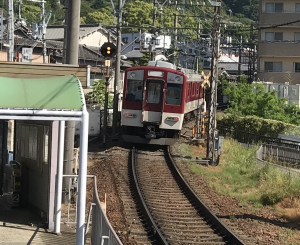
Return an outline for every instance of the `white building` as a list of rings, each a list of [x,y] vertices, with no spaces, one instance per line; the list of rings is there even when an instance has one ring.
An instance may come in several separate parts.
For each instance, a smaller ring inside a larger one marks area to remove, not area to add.
[[[122,34],[122,40],[123,44],[121,49],[122,51],[122,55],[127,55],[125,54],[133,50],[150,50],[153,39],[155,39],[154,44],[155,42],[155,50],[159,50],[170,49],[171,43],[171,36],[161,35],[154,37],[153,34],[147,33],[141,33],[143,34],[137,33],[126,33]]]

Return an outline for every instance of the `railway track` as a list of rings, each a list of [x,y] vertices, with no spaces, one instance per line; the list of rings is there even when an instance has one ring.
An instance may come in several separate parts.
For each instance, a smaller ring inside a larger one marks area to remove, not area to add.
[[[198,198],[190,188],[177,169],[171,157],[167,148],[163,150],[157,149],[150,151],[139,150],[133,149],[130,156],[132,173],[131,174],[133,182],[132,187],[136,190],[134,195],[142,221],[149,238],[153,244],[226,244],[235,245],[244,243],[229,230]]]

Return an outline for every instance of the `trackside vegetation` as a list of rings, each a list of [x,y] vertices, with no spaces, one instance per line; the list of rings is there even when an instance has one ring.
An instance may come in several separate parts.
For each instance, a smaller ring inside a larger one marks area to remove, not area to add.
[[[263,166],[264,167],[258,165],[256,159],[256,152],[259,146],[254,146],[250,149],[246,149],[233,139],[225,138],[223,144],[222,153],[219,165],[215,167],[205,167],[196,163],[186,161],[190,166],[191,171],[196,175],[201,174],[219,194],[226,195],[238,198],[242,205],[247,205],[248,202],[252,202],[256,207],[260,207],[264,205],[270,205],[275,204],[281,201],[285,198],[300,198],[300,178],[293,177],[267,165]],[[186,147],[181,147],[181,154],[188,154],[194,158],[193,151],[188,149],[188,148],[192,146],[186,145]]]
[[[234,83],[228,84],[225,79],[222,81],[223,87],[223,94],[227,96],[230,106],[225,112],[238,116],[242,117],[249,116],[255,116],[261,118],[279,121],[285,123],[297,125],[300,125],[300,110],[295,103],[289,104],[287,100],[288,99],[277,97],[278,91],[267,92],[265,88],[262,84],[255,83],[249,84],[243,80],[239,83]]]

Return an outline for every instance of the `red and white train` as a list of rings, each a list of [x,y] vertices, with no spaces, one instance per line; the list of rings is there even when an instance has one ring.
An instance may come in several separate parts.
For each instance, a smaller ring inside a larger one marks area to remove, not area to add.
[[[166,145],[170,145],[174,143],[179,136],[184,120],[196,115],[196,108],[201,105],[204,93],[202,85],[203,79],[201,75],[191,72],[189,73],[176,69],[176,66],[170,63],[162,61],[150,61],[148,66],[133,67],[127,69],[125,75],[121,117],[121,123],[123,130],[123,137],[125,141],[135,143]]]

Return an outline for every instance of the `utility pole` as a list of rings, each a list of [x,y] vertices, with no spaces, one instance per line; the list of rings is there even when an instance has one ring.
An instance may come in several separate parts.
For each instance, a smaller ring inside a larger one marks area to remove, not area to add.
[[[7,61],[11,61],[10,62],[14,61],[14,23],[13,4],[13,0],[8,0],[6,1],[7,7],[7,38],[9,46],[9,48],[7,54]]]
[[[174,17],[174,40],[173,44],[174,48],[174,53],[177,51],[177,32],[178,20],[178,16],[175,12]],[[174,54],[174,59],[173,64],[176,65],[176,55]]]
[[[156,19],[157,5],[157,0],[154,0],[153,3],[153,12],[154,10],[153,15],[153,25],[152,23],[153,27],[153,32],[152,30],[153,34],[155,31],[156,23]]]
[[[155,36],[156,30],[156,24],[157,10],[158,4],[157,0],[154,0],[153,3],[153,22],[152,27],[153,25],[152,32],[150,47],[150,59],[151,61],[155,60],[155,50],[156,34]]]
[[[238,53],[239,51],[238,56],[239,56],[238,61],[238,82],[240,82],[241,71],[242,55],[242,51],[241,53],[242,47],[242,37],[241,35],[240,45],[239,43],[239,48]]]
[[[69,0],[65,0],[64,4],[65,14],[64,29],[64,33],[63,50],[63,64],[66,64],[66,55],[67,39],[67,30],[68,14],[68,4]]]
[[[19,0],[18,3],[18,19],[21,20],[21,10],[22,4],[22,0]]]
[[[42,7],[42,11],[41,15],[42,19],[42,34],[43,50],[43,63],[46,63],[46,54],[47,56],[46,41],[45,39],[46,31],[45,14],[45,1],[43,0],[41,2]]]
[[[218,157],[218,133],[216,129],[216,119],[217,97],[217,91],[218,69],[219,48],[220,42],[220,26],[221,4],[221,0],[216,1],[218,2],[211,2],[214,7],[214,19],[213,23],[212,44],[212,53],[211,68],[210,87],[211,91],[210,96],[209,124],[208,123],[207,138],[207,159],[210,159],[210,164],[214,166],[217,165]]]
[[[78,49],[79,39],[80,17],[80,8],[81,0],[70,0],[68,6],[68,18],[67,22],[68,31],[67,29],[66,62],[67,64],[71,64],[78,65]],[[77,213],[76,236],[76,245],[84,244],[85,230],[85,214],[81,211],[85,211],[86,199],[86,190],[84,189],[86,185],[86,178],[83,178],[84,172],[86,172],[86,169],[81,169],[79,175],[78,183],[79,191],[78,189],[77,208]],[[75,125],[75,121],[67,121],[65,129],[65,136],[64,159],[64,165],[63,174],[73,174],[72,170],[73,170],[74,143]],[[66,190],[69,186],[69,181],[64,181],[63,186],[65,191],[63,197],[67,194]],[[83,137],[83,135],[80,136]]]
[[[117,90],[119,87],[120,68],[121,50],[121,32],[122,12],[122,8],[123,8],[122,4],[122,0],[118,0],[118,11],[116,12],[117,16],[117,41],[116,62],[115,71],[114,90],[113,109],[113,117],[112,132],[114,136],[117,132],[118,111],[118,100],[119,94]]]

